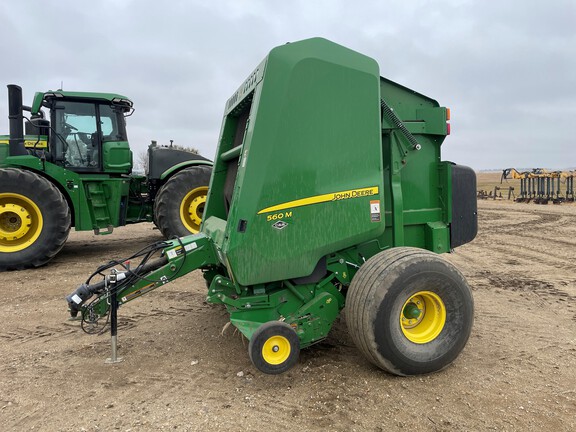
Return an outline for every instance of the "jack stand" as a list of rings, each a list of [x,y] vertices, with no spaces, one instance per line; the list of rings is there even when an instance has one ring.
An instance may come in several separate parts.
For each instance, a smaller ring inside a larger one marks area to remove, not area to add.
[[[116,279],[116,274],[114,271],[110,276],[110,281],[111,287],[109,292],[110,293],[110,314],[111,336],[111,346],[112,350],[111,357],[104,362],[107,364],[113,364],[118,363],[123,361],[122,357],[117,357],[117,317],[118,301],[116,295],[115,289]]]

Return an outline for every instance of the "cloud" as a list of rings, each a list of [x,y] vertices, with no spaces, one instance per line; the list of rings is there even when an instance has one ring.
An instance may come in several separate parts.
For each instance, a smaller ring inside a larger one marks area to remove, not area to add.
[[[129,136],[136,151],[143,151],[151,139],[197,147],[210,158],[215,152],[225,101],[274,45],[320,35],[377,59],[382,75],[434,98],[453,109],[453,133],[443,145],[444,157],[480,169],[519,165],[558,168],[574,164],[570,128],[576,108],[575,89],[576,3],[562,0],[549,4],[530,0],[520,5],[515,1],[483,2],[470,0],[365,2],[327,1],[226,1],[212,2],[190,1],[110,0],[88,3],[69,0],[54,2],[19,1],[1,3],[4,35],[0,44],[5,59],[0,75],[3,84],[16,83],[24,88],[25,104],[30,102],[34,92],[61,87],[69,90],[117,92],[128,96],[135,101],[136,112],[129,120]],[[8,131],[6,102],[0,103],[0,129]],[[0,94],[6,100],[5,87]]]

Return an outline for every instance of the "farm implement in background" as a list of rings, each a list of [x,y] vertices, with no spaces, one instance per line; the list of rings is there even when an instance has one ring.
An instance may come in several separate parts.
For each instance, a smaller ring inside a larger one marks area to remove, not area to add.
[[[559,204],[563,202],[574,202],[574,178],[576,171],[549,171],[539,168],[520,172],[513,168],[508,168],[503,170],[501,179],[501,183],[505,180],[512,179],[516,179],[520,180],[520,193],[515,200],[517,202],[533,202],[537,204],[547,204],[551,202],[555,204]]]
[[[512,198],[516,199],[516,196],[514,192],[515,188],[511,186],[505,189],[499,186],[495,186],[493,191],[487,191],[482,189],[477,192],[477,199],[485,199],[500,200],[504,199],[502,192],[502,190],[507,191],[507,200],[511,200]]]

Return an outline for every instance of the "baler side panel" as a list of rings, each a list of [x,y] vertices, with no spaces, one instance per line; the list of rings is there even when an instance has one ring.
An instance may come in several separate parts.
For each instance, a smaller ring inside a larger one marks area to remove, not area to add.
[[[382,196],[382,150],[380,137],[379,74],[378,65],[372,59],[323,40],[315,39],[302,44],[281,46],[270,53],[262,82],[256,87],[246,128],[222,250],[237,282],[243,285],[308,276],[323,256],[381,235],[384,229],[380,214],[384,211]],[[226,152],[219,149],[218,156]],[[207,228],[213,225],[208,219]]]

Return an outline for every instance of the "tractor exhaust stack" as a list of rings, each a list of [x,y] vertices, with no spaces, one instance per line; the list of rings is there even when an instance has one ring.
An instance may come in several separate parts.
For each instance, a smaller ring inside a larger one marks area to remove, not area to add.
[[[9,132],[10,136],[9,143],[9,152],[11,156],[27,155],[24,143],[23,116],[22,90],[20,86],[12,84],[8,86],[9,123]]]

